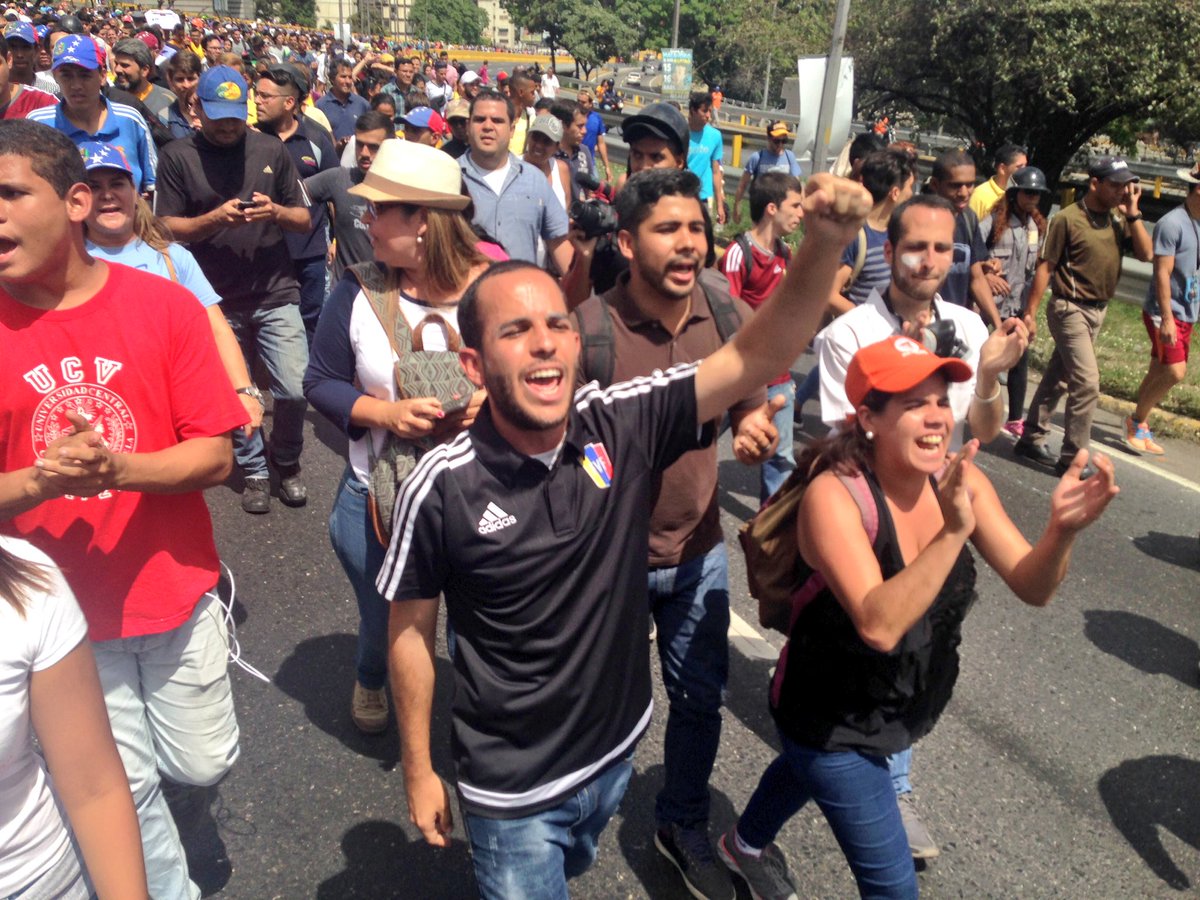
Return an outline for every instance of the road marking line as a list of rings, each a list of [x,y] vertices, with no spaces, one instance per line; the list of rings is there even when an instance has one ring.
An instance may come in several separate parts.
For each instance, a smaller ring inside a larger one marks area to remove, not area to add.
[[[730,624],[728,632],[730,643],[745,656],[751,659],[777,660],[779,652],[748,623],[735,612],[730,609]]]
[[[1117,465],[1124,464],[1129,464],[1148,472],[1155,474],[1177,485],[1188,489],[1194,492],[1200,493],[1200,485],[1174,473],[1164,469],[1152,463],[1130,455],[1124,455],[1118,456],[1112,453],[1106,453]]]

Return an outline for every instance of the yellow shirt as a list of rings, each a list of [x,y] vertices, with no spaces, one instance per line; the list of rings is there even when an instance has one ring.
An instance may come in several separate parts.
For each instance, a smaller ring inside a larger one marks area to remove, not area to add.
[[[976,187],[969,198],[969,208],[976,213],[977,217],[981,221],[987,217],[995,204],[1006,192],[999,185],[994,178],[989,178],[986,182]]]
[[[510,152],[519,157],[523,155],[528,129],[532,119],[532,112],[528,110],[519,110],[516,119],[509,147]]]

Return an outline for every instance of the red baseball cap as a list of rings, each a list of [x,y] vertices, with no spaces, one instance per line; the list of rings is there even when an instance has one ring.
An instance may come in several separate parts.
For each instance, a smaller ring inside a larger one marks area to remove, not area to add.
[[[941,372],[950,382],[961,382],[969,380],[973,374],[971,367],[961,359],[936,356],[918,341],[906,336],[896,335],[862,348],[853,357],[847,369],[845,384],[847,398],[857,408],[870,390],[876,390],[887,393],[901,393],[914,387],[935,373]]]

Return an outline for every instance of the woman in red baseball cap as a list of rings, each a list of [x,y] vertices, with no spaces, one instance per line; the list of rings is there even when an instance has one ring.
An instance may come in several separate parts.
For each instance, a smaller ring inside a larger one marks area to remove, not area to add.
[[[790,635],[771,682],[770,704],[784,749],[764,774],[739,821],[717,844],[724,862],[747,880],[755,896],[786,897],[793,892],[782,854],[772,842],[779,829],[812,798],[819,805],[843,849],[863,896],[917,897],[917,880],[886,758],[929,733],[948,702],[957,677],[961,624],[975,597],[975,565],[968,540],[1025,604],[1047,605],[1065,574],[1076,534],[1099,517],[1117,492],[1110,460],[1093,456],[1094,475],[1082,476],[1088,453],[1081,450],[1051,496],[1049,524],[1031,547],[1008,517],[990,481],[973,463],[979,442],[971,440],[958,455],[946,453],[954,423],[946,386],[969,379],[972,369],[960,359],[938,357],[910,337],[894,336],[859,350],[848,367],[844,387],[856,411],[836,434],[814,443],[798,462],[797,476],[807,482],[798,512],[798,551],[815,573],[794,595]]]

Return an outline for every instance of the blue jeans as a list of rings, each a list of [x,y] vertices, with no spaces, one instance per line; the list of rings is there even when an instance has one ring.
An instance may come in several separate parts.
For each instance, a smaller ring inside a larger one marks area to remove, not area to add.
[[[377,539],[370,518],[367,486],[360,482],[348,465],[341,480],[329,518],[329,534],[332,547],[355,592],[360,616],[356,660],[357,681],[365,688],[376,690],[383,688],[387,679],[387,644],[389,604],[376,589],[375,580],[381,568],[386,550]]]
[[[319,318],[326,298],[327,274],[324,253],[322,255],[294,261],[294,272],[299,285],[300,293],[299,311],[305,328],[307,343],[310,351]]]
[[[301,382],[308,363],[308,348],[299,308],[293,304],[273,308],[226,312],[226,317],[240,345],[249,369],[253,372],[255,358],[261,354],[270,378],[270,390],[274,400],[271,438],[272,460],[281,470],[298,467],[303,445],[303,429],[306,403]],[[240,428],[233,432],[235,460],[245,477],[268,477],[263,429],[259,429],[252,438],[246,438]]]
[[[910,747],[904,750],[886,757],[890,776],[892,780],[896,795],[913,792],[909,778],[912,758],[912,748]]]
[[[810,400],[819,395],[819,387],[820,379],[819,364],[814,364],[799,386],[795,396],[795,411],[798,415],[805,404]]]
[[[779,434],[779,444],[773,456],[762,465],[760,475],[760,502],[763,502],[776,492],[796,466],[795,461],[793,432],[796,389],[794,382],[789,378],[788,382],[768,387],[767,394],[768,402],[778,396],[785,396],[785,405],[773,416],[773,423]]]
[[[632,771],[631,756],[605,771],[555,808],[519,819],[496,819],[470,814],[465,815],[465,825],[472,849],[473,863],[481,897],[485,900],[568,900],[567,880],[584,873],[595,860],[599,836],[616,810],[626,790]]]
[[[659,827],[671,823],[690,828],[708,821],[710,799],[708,785],[720,741],[722,701],[728,674],[728,630],[729,626],[728,561],[723,541],[707,553],[676,566],[649,569],[649,599],[657,627],[657,643],[669,706],[664,743],[665,784],[656,801],[655,815]]]
[[[766,770],[738,823],[738,834],[749,846],[763,848],[773,841],[781,827],[811,799],[816,800],[846,857],[863,898],[917,898],[919,886],[886,759],[855,752],[827,752],[800,745],[781,735],[783,752]]]

